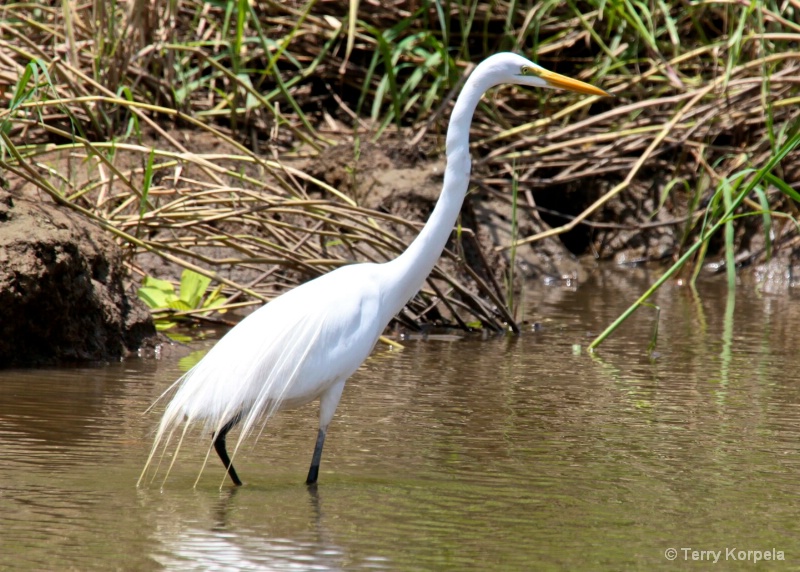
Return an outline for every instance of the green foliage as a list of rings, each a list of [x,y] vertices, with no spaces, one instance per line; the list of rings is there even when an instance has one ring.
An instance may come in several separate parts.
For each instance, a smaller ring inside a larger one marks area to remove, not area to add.
[[[416,120],[430,113],[434,104],[450,84],[449,70],[456,70],[455,62],[448,53],[447,46],[428,31],[407,33],[412,20],[404,20],[388,30],[383,31],[365,24],[365,29],[375,40],[377,46],[367,71],[367,79],[361,93],[356,109],[357,113],[368,99],[372,101],[370,116],[378,125],[375,136],[379,136],[392,122],[402,125],[402,120],[412,113],[412,119]],[[373,78],[377,78],[377,86],[373,89]]]
[[[157,329],[164,330],[174,328],[180,319],[187,314],[198,313],[193,311],[200,310],[199,315],[206,316],[213,310],[225,304],[226,298],[221,295],[221,285],[206,294],[210,285],[210,278],[186,269],[182,273],[178,294],[172,282],[155,278],[146,275],[138,292],[139,298],[153,310],[159,311],[154,316]]]

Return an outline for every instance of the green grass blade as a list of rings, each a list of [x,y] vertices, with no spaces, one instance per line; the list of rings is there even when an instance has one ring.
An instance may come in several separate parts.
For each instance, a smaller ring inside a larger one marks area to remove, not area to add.
[[[153,168],[155,152],[152,148],[148,156],[144,173],[140,202],[139,213],[140,221],[147,210],[149,191],[152,184],[153,176]]]
[[[796,202],[800,203],[800,194],[784,181],[772,173],[768,173],[765,177],[765,180],[778,189],[782,193]]]
[[[769,201],[763,188],[760,185],[755,187],[754,192],[755,192],[762,210],[763,231],[765,246],[766,258],[768,261],[771,257],[772,251],[772,242],[771,238],[772,232],[772,216]]]
[[[729,215],[724,222],[725,252],[726,270],[729,290],[735,290],[736,280],[734,231],[733,218]],[[733,188],[727,179],[722,181],[722,194],[724,207],[727,213],[732,213],[733,196],[732,198]]]

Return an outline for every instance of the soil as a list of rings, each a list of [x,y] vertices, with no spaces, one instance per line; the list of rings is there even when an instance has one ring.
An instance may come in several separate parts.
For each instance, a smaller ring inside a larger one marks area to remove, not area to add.
[[[69,210],[46,201],[31,201],[0,190],[0,367],[76,362],[114,360],[156,341],[156,333],[148,309],[126,287],[126,271],[119,248],[106,233]]]

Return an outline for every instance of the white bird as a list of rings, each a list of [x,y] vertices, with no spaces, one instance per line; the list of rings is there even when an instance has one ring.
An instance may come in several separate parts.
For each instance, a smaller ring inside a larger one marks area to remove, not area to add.
[[[446,137],[447,160],[442,193],[426,225],[404,253],[387,263],[362,263],[344,266],[284,293],[241,321],[220,340],[203,359],[172,386],[179,386],[163,415],[139,483],[143,478],[161,442],[183,423],[183,435],[190,424],[202,421],[212,432],[212,443],[233,483],[242,484],[226,451],[226,435],[239,422],[243,426],[233,454],[259,421],[264,421],[276,412],[320,399],[318,434],[306,483],[311,485],[317,481],[324,440],[346,382],[368,356],[386,326],[422,286],[444,248],[455,223],[468,188],[471,165],[468,145],[470,123],[479,100],[488,89],[503,83],[544,88],[558,88],[599,96],[609,95],[604,90],[549,71],[514,53],[499,53],[481,62],[467,79],[453,109]]]

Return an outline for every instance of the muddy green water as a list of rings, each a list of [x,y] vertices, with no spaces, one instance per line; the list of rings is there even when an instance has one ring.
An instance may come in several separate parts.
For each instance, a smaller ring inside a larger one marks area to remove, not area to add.
[[[800,565],[800,351],[800,294],[770,296],[742,286],[732,307],[722,286],[705,284],[696,299],[686,288],[670,287],[656,298],[663,311],[656,357],[646,352],[654,313],[643,309],[594,356],[584,346],[644,288],[648,275],[599,273],[576,289],[559,286],[528,293],[525,311],[543,327],[516,337],[415,340],[402,352],[378,350],[348,384],[327,440],[318,490],[311,492],[303,484],[316,433],[316,405],[281,414],[237,456],[237,468],[246,483],[243,488],[219,487],[223,472],[215,458],[192,488],[208,444],[198,433],[187,441],[166,485],[135,488],[159,416],[142,412],[183,370],[180,360],[137,361],[92,368],[0,371],[0,570],[534,570],[709,569],[718,552],[717,569],[797,569]],[[768,555],[784,561],[757,563]]]

